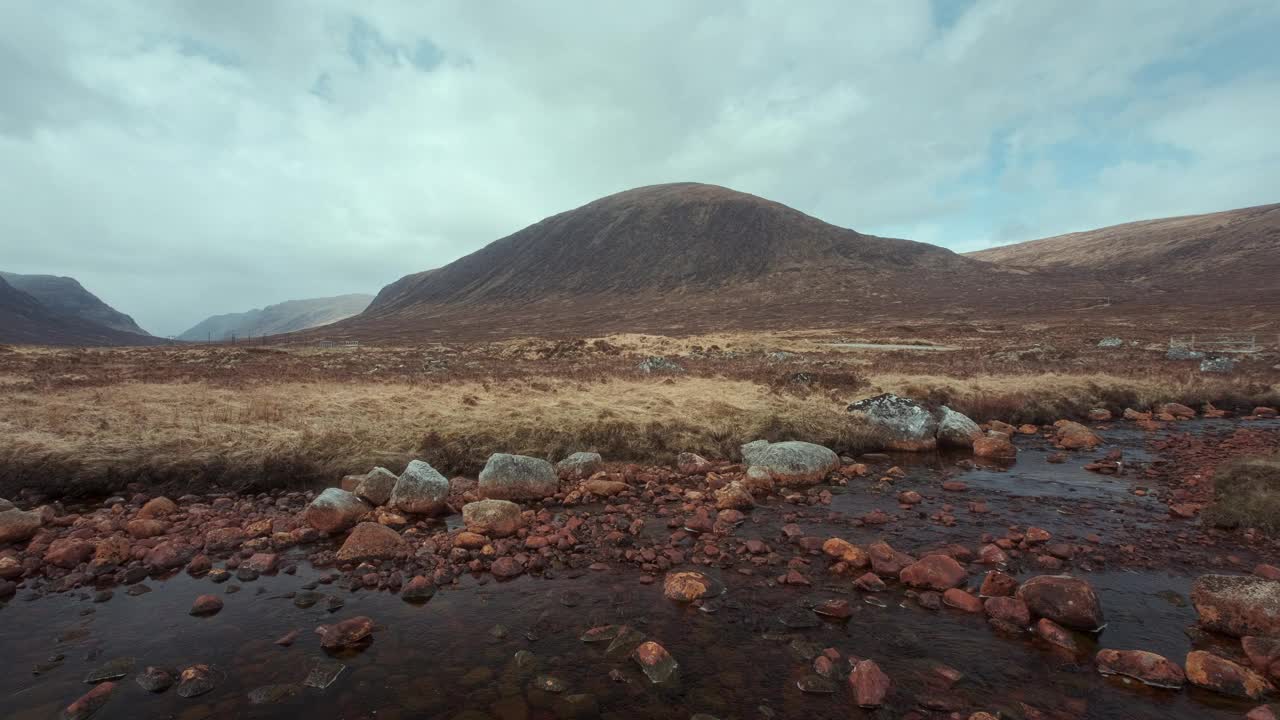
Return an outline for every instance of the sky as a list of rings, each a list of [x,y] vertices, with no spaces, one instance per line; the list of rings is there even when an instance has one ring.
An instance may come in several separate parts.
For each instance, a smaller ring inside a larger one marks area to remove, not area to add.
[[[633,186],[679,181],[716,183],[769,198],[859,232],[921,240],[964,251],[1135,220],[1280,202],[1280,4],[1272,0],[893,0],[568,2],[338,2],[334,0],[8,1],[0,5],[0,270],[69,275],[153,333],[174,336],[206,317],[288,300],[376,290],[404,274],[440,266],[547,216]]]

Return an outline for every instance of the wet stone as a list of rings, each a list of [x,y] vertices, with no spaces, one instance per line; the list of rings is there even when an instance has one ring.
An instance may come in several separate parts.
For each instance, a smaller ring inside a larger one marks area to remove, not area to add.
[[[301,693],[302,688],[296,684],[273,684],[257,688],[247,693],[247,698],[250,705],[274,704],[295,697]]]
[[[815,674],[811,674],[801,677],[797,682],[797,688],[803,692],[814,694],[831,694],[835,692],[837,686],[833,681]]]
[[[174,674],[168,670],[153,666],[149,666],[135,678],[137,683],[144,691],[155,693],[160,693],[170,688],[174,683]]]
[[[312,607],[325,598],[324,594],[312,591],[304,591],[296,594],[293,600],[293,604],[300,609],[306,609]]]
[[[568,684],[560,678],[548,675],[541,675],[533,680],[532,687],[550,693],[561,693],[568,689]]]
[[[198,664],[188,667],[182,671],[177,689],[178,695],[184,698],[193,698],[207,693],[216,688],[220,680],[217,672],[208,665]]]
[[[622,658],[632,654],[635,649],[645,641],[644,634],[635,629],[628,626],[623,626],[606,650],[606,656],[613,658]]]
[[[778,617],[779,622],[789,629],[807,629],[817,627],[822,623],[812,612],[797,608],[785,611]]]
[[[120,679],[133,672],[137,661],[132,657],[120,657],[107,662],[91,671],[84,677],[84,682],[92,684],[104,681]]]
[[[65,708],[60,717],[66,720],[84,720],[90,717],[106,704],[116,687],[114,682],[104,682],[85,694]]]
[[[676,678],[678,669],[678,662],[659,644],[652,641],[646,641],[636,648],[632,655],[652,684],[661,684],[669,682]]]
[[[325,689],[334,683],[347,667],[342,663],[326,659],[315,659],[312,666],[305,679],[303,684],[308,687],[320,689]]]
[[[580,637],[580,641],[587,643],[591,643],[610,642],[616,638],[623,626],[609,625],[592,628],[583,633]]]

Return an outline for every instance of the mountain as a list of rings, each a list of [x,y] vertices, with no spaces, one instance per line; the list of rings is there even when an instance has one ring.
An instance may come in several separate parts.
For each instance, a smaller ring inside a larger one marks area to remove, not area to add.
[[[59,314],[68,315],[115,330],[138,335],[149,335],[146,331],[139,327],[131,317],[116,310],[88,291],[74,278],[49,275],[30,275],[0,272],[0,276],[16,289],[33,297],[46,307]]]
[[[4,276],[0,276],[0,343],[89,346],[154,344],[162,341],[154,337],[126,332],[83,319],[77,315],[61,312],[46,305],[32,295],[16,288],[6,280]]]
[[[1134,222],[972,252],[970,257],[1011,267],[1088,273],[1114,286],[1131,286],[1148,293],[1166,293],[1184,296],[1238,297],[1252,302],[1280,300],[1280,209],[1280,203],[1221,212]]]
[[[321,326],[359,314],[368,306],[373,297],[366,294],[350,294],[333,297],[289,301],[241,313],[218,315],[208,318],[180,335],[177,339],[189,341],[226,340],[234,337],[243,338],[282,334]]]
[[[1035,305],[1039,285],[1023,271],[1010,271],[924,243],[877,237],[832,225],[775,202],[715,185],[678,183],[630,189],[540,221],[443,267],[407,276],[385,287],[363,314],[324,329],[324,337],[395,340],[614,332],[687,332],[727,328],[829,326],[904,313],[966,312],[1005,298],[1023,297],[1022,305]]]

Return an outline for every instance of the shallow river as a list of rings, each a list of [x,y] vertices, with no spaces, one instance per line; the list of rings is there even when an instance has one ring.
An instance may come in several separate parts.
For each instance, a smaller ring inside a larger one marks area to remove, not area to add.
[[[640,585],[636,569],[558,570],[552,578],[527,576],[504,583],[470,577],[417,606],[385,592],[343,590],[336,584],[318,584],[316,591],[344,601],[337,611],[295,605],[296,593],[332,571],[308,567],[304,551],[293,551],[299,572],[219,585],[183,574],[144,581],[149,593],[118,587],[108,602],[94,603],[91,592],[13,600],[0,610],[0,706],[6,719],[52,718],[89,688],[84,676],[110,661],[133,657],[134,667],[94,718],[469,718],[689,718],[702,712],[717,718],[853,718],[945,717],[948,710],[1002,712],[1009,718],[1027,718],[1022,701],[1054,717],[1195,719],[1240,718],[1254,703],[1232,701],[1196,689],[1160,690],[1098,675],[1087,660],[1098,647],[1150,649],[1180,662],[1192,644],[1185,630],[1196,622],[1187,597],[1193,572],[1111,570],[1079,573],[1098,588],[1109,624],[1083,658],[1064,658],[1025,638],[1001,636],[978,615],[920,609],[894,584],[871,605],[849,580],[812,571],[813,588],[764,587],[761,579],[723,570],[727,593],[705,610],[664,600],[660,582]],[[1092,531],[1108,524],[1155,522],[1162,512],[1155,501],[1131,494],[1132,479],[1095,476],[1077,466],[1044,464],[1042,447],[1027,447],[1011,472],[981,469],[952,475],[979,489],[994,511],[953,529],[919,522],[890,540],[898,548],[913,551],[907,536],[919,532],[918,543],[969,542],[984,528],[998,534],[1014,519],[1070,534],[1077,513],[1090,513]],[[833,694],[804,693],[797,687],[818,651],[827,648],[877,661],[894,683],[887,705],[875,711],[855,708],[839,674]],[[680,665],[677,683],[652,686],[631,659],[578,639],[589,627],[624,623],[667,648]],[[180,669],[197,662],[212,665],[219,680],[214,690],[198,697],[147,693],[133,679],[146,665]],[[359,651],[326,656],[319,647],[315,626],[363,614],[379,624],[371,644]],[[892,497],[851,491],[837,496],[828,511],[860,515],[875,507],[895,508]],[[922,486],[953,470],[948,458],[895,457]],[[857,610],[847,622],[820,621],[807,607],[834,596],[848,598]],[[778,520],[762,507],[737,535],[778,544]],[[225,609],[206,619],[187,615],[193,598],[206,592],[225,597]],[[1106,435],[1132,458],[1142,459],[1141,434],[1117,430]],[[303,684],[316,667],[335,669],[344,666],[327,689]],[[841,527],[831,532],[865,543],[886,534],[878,529]],[[940,679],[939,664],[956,669],[964,676],[949,689]],[[291,647],[272,643],[295,628],[302,633]],[[548,675],[563,690],[547,692]]]

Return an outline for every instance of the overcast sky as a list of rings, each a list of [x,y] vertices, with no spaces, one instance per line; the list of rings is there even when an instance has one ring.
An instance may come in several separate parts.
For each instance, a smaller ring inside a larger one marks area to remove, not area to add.
[[[205,317],[291,299],[376,290],[401,275],[441,265],[548,215],[636,185],[687,180],[717,183],[775,199],[833,223],[865,232],[929,241],[962,251],[1136,219],[1280,202],[1280,3],[1275,0],[922,0],[775,2],[367,2],[227,0],[182,2],[9,0],[0,5],[0,270],[71,275],[154,334],[177,334]]]

